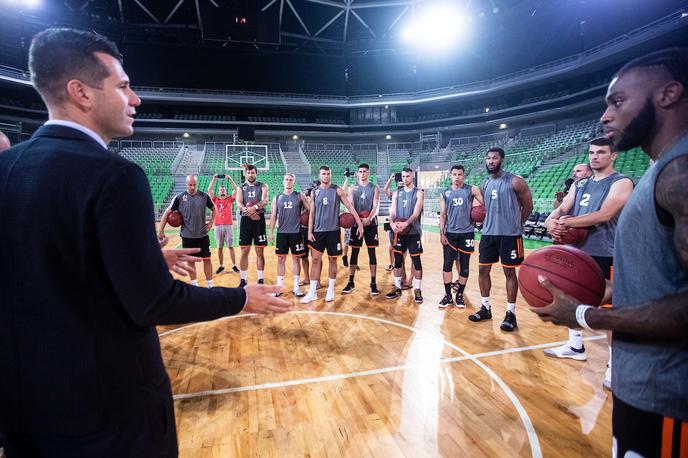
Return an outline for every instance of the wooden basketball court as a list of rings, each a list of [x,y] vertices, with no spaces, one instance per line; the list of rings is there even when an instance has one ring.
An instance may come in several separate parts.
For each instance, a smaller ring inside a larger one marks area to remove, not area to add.
[[[368,292],[369,274],[365,249],[361,253],[355,291],[349,295],[340,294],[348,279],[348,270],[340,265],[335,302],[324,303],[325,289],[319,290],[319,301],[304,306],[295,299],[293,312],[278,316],[240,315],[211,322],[159,329],[162,349],[174,391],[180,457],[404,456],[409,457],[456,456],[611,456],[611,394],[601,389],[608,358],[606,337],[586,333],[587,362],[554,359],[544,356],[542,349],[560,345],[567,339],[567,330],[543,323],[529,311],[520,295],[517,304],[519,331],[509,334],[498,329],[507,307],[501,266],[493,267],[492,322],[470,323],[466,317],[481,303],[477,280],[477,251],[471,261],[471,274],[465,294],[467,308],[440,310],[437,305],[444,293],[441,277],[442,252],[437,233],[424,234],[423,305],[414,304],[411,289],[392,302],[383,297],[393,283],[392,274],[383,269],[388,263],[385,232],[379,230],[383,245],[378,250],[378,285],[382,294],[372,299]],[[266,283],[275,283],[276,259],[272,246],[266,252]],[[240,275],[228,273],[214,277],[216,286],[237,286]],[[284,290],[291,291],[291,263],[288,259]],[[256,282],[253,252],[248,282]],[[200,263],[198,267],[200,284],[205,284]],[[180,242],[178,236],[171,236],[171,247]],[[216,250],[212,250],[215,269],[217,265]]]

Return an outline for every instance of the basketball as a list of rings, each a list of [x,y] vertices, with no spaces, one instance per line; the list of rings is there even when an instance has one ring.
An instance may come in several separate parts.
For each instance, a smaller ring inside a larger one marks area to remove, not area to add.
[[[581,250],[567,245],[553,245],[536,250],[529,255],[521,266],[518,277],[519,285],[524,298],[532,307],[543,307],[551,303],[552,297],[550,293],[539,284],[538,275],[542,275],[548,278],[553,285],[575,298],[583,304],[598,306],[603,298],[605,290],[605,279],[602,271],[598,264],[591,257]]]
[[[310,214],[309,210],[306,210],[302,212],[300,216],[300,221],[301,225],[308,227],[309,223],[309,218]]]
[[[370,212],[366,210],[362,210],[364,211],[359,212],[359,216],[361,219],[369,217],[370,213]],[[364,225],[366,226],[370,225],[370,222],[368,225]]]
[[[350,213],[341,213],[339,217],[339,223],[341,227],[347,229],[351,228],[355,224],[355,220],[354,216]]]
[[[471,220],[475,222],[482,222],[485,220],[486,212],[486,208],[484,205],[480,204],[481,205],[474,206],[472,207],[470,215],[471,216]]]
[[[251,200],[246,203],[246,207],[253,207],[255,205],[259,204],[259,201],[255,200]]]
[[[579,243],[583,241],[587,238],[588,234],[588,228],[568,228],[565,233],[561,238],[561,242],[559,243],[566,244],[575,244]]]
[[[182,226],[183,218],[180,212],[176,211],[173,211],[168,215],[167,222],[171,227],[178,227]]]
[[[400,235],[406,235],[410,232],[411,228],[411,225],[407,225],[405,229],[397,233]],[[404,222],[407,220],[404,218],[398,218],[394,221],[397,222]]]

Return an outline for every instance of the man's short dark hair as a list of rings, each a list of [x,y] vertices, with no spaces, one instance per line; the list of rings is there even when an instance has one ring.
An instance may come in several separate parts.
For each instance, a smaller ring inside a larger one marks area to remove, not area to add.
[[[116,45],[105,37],[94,33],[68,28],[49,28],[39,33],[33,38],[29,51],[29,66],[32,82],[34,86],[46,103],[60,103],[64,101],[66,94],[65,89],[67,82],[74,79],[79,80],[92,87],[100,88],[103,80],[109,76],[108,70],[94,53],[99,52],[107,54],[121,61],[121,57]]]
[[[655,69],[661,69],[666,71],[671,75],[673,79],[681,83],[685,89],[683,97],[688,96],[688,48],[682,48],[676,47],[656,51],[632,60],[625,65],[618,71],[616,77],[633,70],[640,69],[650,70]]]
[[[362,163],[358,165],[359,170],[361,168],[365,168],[367,170],[371,169],[370,168],[368,164],[366,163]]]
[[[255,170],[257,174],[257,170],[255,165],[253,164],[246,164],[246,171]]]
[[[404,167],[402,170],[403,172],[412,173],[413,173],[413,170],[412,169],[408,167]]]
[[[599,146],[608,146],[613,153],[614,150],[614,143],[610,138],[606,137],[597,137],[590,141],[590,145]]]
[[[450,169],[450,173],[454,170],[460,170],[465,172],[465,170],[464,166],[459,164],[454,164]]]
[[[486,155],[490,153],[491,152],[497,152],[503,160],[505,157],[505,152],[502,148],[498,147],[492,147],[487,151]]]
[[[325,170],[326,171],[330,171],[330,167],[326,165],[322,165],[319,170],[321,171]]]

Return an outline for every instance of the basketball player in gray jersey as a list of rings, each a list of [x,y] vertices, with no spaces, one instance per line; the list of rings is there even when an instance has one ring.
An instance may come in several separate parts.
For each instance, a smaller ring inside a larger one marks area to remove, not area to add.
[[[282,287],[284,281],[286,258],[291,250],[293,261],[293,294],[297,297],[304,297],[299,287],[300,265],[300,259],[306,252],[305,243],[301,231],[300,217],[302,208],[309,206],[305,195],[294,191],[295,176],[290,173],[286,173],[283,180],[284,191],[273,198],[269,232],[269,241],[273,244],[275,223],[278,222],[276,253],[278,258],[277,271],[277,286]],[[277,297],[282,293],[276,293]]]
[[[342,255],[341,235],[339,221],[340,203],[344,205],[354,217],[358,229],[357,236],[363,237],[363,226],[359,217],[342,188],[331,182],[331,172],[328,166],[322,165],[319,173],[320,185],[312,190],[309,200],[310,211],[309,218],[309,239],[313,259],[311,264],[310,281],[310,287],[308,293],[299,301],[305,304],[317,300],[316,290],[322,269],[322,255],[327,250],[329,260],[328,279],[328,287],[325,300],[329,302],[334,300],[334,288],[337,272],[337,257]]]
[[[239,287],[247,286],[247,273],[250,250],[252,243],[255,247],[258,284],[264,284],[264,267],[265,263],[264,248],[267,244],[266,227],[264,209],[269,202],[268,185],[257,181],[257,170],[254,164],[247,164],[244,173],[246,180],[241,186],[237,194],[237,203],[242,216],[240,223],[239,242],[241,250],[240,269],[241,281]]]
[[[518,290],[518,281],[515,269],[523,262],[524,254],[522,237],[523,225],[533,209],[532,193],[524,179],[502,169],[505,153],[502,148],[494,147],[488,150],[486,158],[486,167],[489,174],[481,189],[486,208],[486,215],[479,247],[479,282],[481,293],[481,309],[468,317],[470,321],[476,322],[492,319],[489,297],[491,288],[490,267],[500,259],[506,279],[507,301],[507,310],[503,321],[500,326],[503,331],[512,332],[517,328],[515,306]]]
[[[460,165],[453,165],[450,170],[452,185],[440,194],[440,240],[443,246],[443,281],[445,289],[445,295],[439,304],[440,308],[445,308],[455,303],[452,297],[452,268],[458,261],[458,274],[456,300],[456,307],[465,308],[463,294],[469,273],[470,257],[474,250],[474,227],[470,217],[471,210],[474,198],[482,204],[483,200],[479,188],[464,183],[465,175],[464,167]]]
[[[612,281],[614,243],[616,226],[620,213],[633,190],[633,183],[631,179],[617,172],[613,166],[618,154],[613,149],[613,143],[610,139],[602,137],[591,141],[589,149],[589,159],[593,174],[592,178],[579,180],[558,208],[552,212],[545,222],[546,226],[556,243],[562,237],[568,228],[577,227],[588,228],[588,237],[574,246],[590,255],[599,265],[608,281]],[[583,361],[587,359],[581,330],[569,329],[569,341],[562,346],[545,350],[545,354],[550,357],[567,358]],[[611,388],[611,366],[609,365],[603,386]]]
[[[351,228],[352,235],[349,244],[351,248],[350,274],[348,283],[342,292],[348,295],[355,287],[354,279],[358,264],[358,256],[364,240],[368,250],[371,280],[370,287],[370,294],[376,297],[379,293],[376,283],[376,273],[377,269],[376,248],[379,244],[378,233],[378,224],[377,217],[380,199],[380,191],[378,186],[369,182],[369,165],[364,163],[359,165],[357,173],[359,181],[349,189],[348,197],[358,214],[364,211],[369,212],[367,217],[361,217],[361,221],[364,225],[362,238],[357,236],[357,225]]]
[[[394,274],[394,288],[384,296],[388,299],[394,299],[401,296],[402,264],[404,254],[408,250],[415,268],[413,284],[414,290],[414,300],[417,304],[423,302],[421,287],[422,269],[421,255],[423,251],[421,240],[422,233],[421,218],[424,200],[424,191],[415,186],[413,170],[409,168],[403,168],[401,175],[404,186],[399,188],[392,196],[392,204],[390,208],[390,216],[391,224],[394,234],[395,269]]]

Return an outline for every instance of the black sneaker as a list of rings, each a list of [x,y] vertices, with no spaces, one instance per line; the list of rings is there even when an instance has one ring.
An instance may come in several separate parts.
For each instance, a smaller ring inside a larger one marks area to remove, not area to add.
[[[390,292],[385,295],[385,298],[388,299],[392,299],[399,298],[401,295],[401,289],[396,287],[394,287]]]
[[[243,279],[241,279],[239,284],[238,287],[245,287],[247,285],[247,281]]]
[[[423,299],[421,289],[416,288],[415,290],[414,288],[414,301],[419,304],[422,303],[423,303]]]
[[[264,279],[258,279],[257,284],[261,285],[264,284]]]
[[[273,296],[276,297],[281,297],[283,294],[283,292],[279,292],[277,293],[273,293]]]
[[[513,312],[507,310],[504,320],[500,325],[500,329],[506,332],[512,332],[518,327],[517,323],[516,316]]]
[[[439,307],[442,308],[446,308],[454,303],[451,294],[446,294],[443,298],[439,303]]]
[[[379,295],[379,291],[375,283],[371,283],[370,286],[370,292],[371,296],[375,296]]]
[[[394,269],[393,265],[390,264],[386,269],[388,271],[392,271]]]
[[[463,298],[463,294],[457,292],[455,298],[455,303],[457,307],[461,308],[465,308],[465,303]]]
[[[484,320],[492,319],[492,317],[491,310],[486,307],[483,304],[477,313],[471,314],[468,318],[470,321],[477,322]]]
[[[344,289],[342,290],[343,294],[348,294],[352,292],[354,290],[355,286],[353,282],[348,282],[348,283]]]
[[[240,270],[235,266],[233,266],[232,271],[235,273],[240,273]]]
[[[342,259],[344,267],[348,267],[349,265],[348,261],[348,257],[347,256],[343,256]]]
[[[305,296],[307,294],[300,290],[297,291],[293,291],[294,296],[298,298],[301,298]]]
[[[413,287],[412,284],[402,284],[401,289],[402,290],[407,290],[412,288]]]
[[[226,269],[222,266],[219,266],[215,273],[216,274],[220,274]]]

